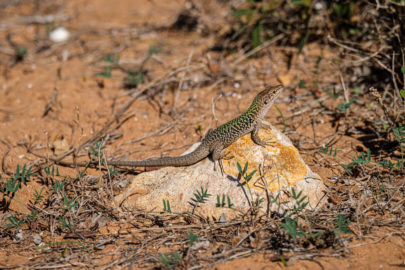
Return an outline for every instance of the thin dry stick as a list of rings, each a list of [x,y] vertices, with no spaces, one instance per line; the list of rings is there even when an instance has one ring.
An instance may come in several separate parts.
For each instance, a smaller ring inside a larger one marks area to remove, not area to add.
[[[253,55],[258,52],[266,48],[280,40],[284,38],[285,34],[279,34],[270,40],[253,49],[247,53],[242,55],[241,57],[236,59],[233,63],[233,65],[236,65]]]
[[[215,104],[222,96],[222,94],[220,94],[215,98],[216,99],[212,98],[211,107],[212,114],[214,121],[215,119],[216,125],[218,124],[218,120],[215,113]]]
[[[349,103],[349,97],[350,95],[345,83],[342,75],[339,69],[339,75],[342,86],[344,91],[344,95],[346,103]]]
[[[11,150],[11,145],[8,143],[0,139],[0,142],[7,146],[7,149],[4,154],[2,160],[2,170],[6,175],[10,175],[13,173],[11,172],[6,169],[5,162],[6,158],[8,154]]]
[[[400,111],[397,108],[397,103],[398,95],[400,96],[400,91],[398,87],[396,78],[395,77],[395,72],[392,72],[392,79],[394,86],[394,87],[396,91],[394,93],[394,103],[393,101],[394,108],[394,112]],[[392,60],[392,71],[394,71],[395,67],[395,51],[393,51]],[[398,97],[400,98],[402,97]],[[399,117],[399,114],[398,115]]]
[[[378,92],[376,88],[372,87],[370,87],[369,90],[374,97],[376,98],[379,103],[380,106],[383,110],[386,120],[390,122],[390,127],[388,128],[394,127],[396,126],[394,121],[391,118],[388,111],[387,110],[386,106],[384,106],[381,95]]]
[[[391,73],[392,75],[397,77],[398,76],[393,70],[389,68],[384,64],[376,57],[378,55],[371,54],[365,51],[362,51],[348,46],[339,42],[335,39],[328,35],[327,39],[336,45],[341,47],[347,50],[358,53],[364,55],[364,54],[369,55],[370,59],[374,60],[374,61],[384,69]]]
[[[46,105],[42,117],[44,117],[51,111],[52,111],[54,106],[56,106],[58,93],[58,89],[56,88],[54,88],[52,92],[51,96],[48,103]]]
[[[269,190],[266,179],[265,178],[266,173],[271,169],[271,166],[265,166],[265,159],[262,164],[259,165],[259,170],[260,174],[259,178],[255,183],[260,180],[262,180],[265,190],[267,202],[266,214],[267,218],[268,218],[270,214],[271,200],[269,192]],[[266,171],[263,169],[266,168]]]
[[[185,71],[183,72],[179,83],[178,86],[175,96],[173,107],[174,110],[176,110],[176,106],[179,95],[180,92],[182,88],[185,75],[187,70],[190,65],[191,60],[194,52],[194,48],[193,47],[189,55],[187,60],[186,67]]]
[[[202,64],[197,64],[199,65],[191,65],[187,67],[181,67],[176,69],[176,70],[168,72],[156,80],[155,80],[148,85],[158,86],[167,83],[169,78],[170,78],[180,72],[187,69],[190,71],[195,71],[199,69],[205,68],[206,67]],[[132,96],[132,94],[136,92],[139,89],[135,89],[119,95],[118,94],[118,98],[121,97],[128,96]]]
[[[121,213],[123,213],[122,209],[120,207],[116,201],[115,198],[113,191],[111,175],[110,170],[108,166],[107,160],[105,156],[105,153],[100,151],[103,146],[105,146],[105,142],[109,139],[107,138],[101,142],[98,146],[98,147],[97,151],[98,155],[99,169],[100,175],[102,175],[101,168],[102,163],[101,154],[102,153],[102,155],[104,159],[104,163],[106,167],[107,171],[108,178],[107,180],[107,184],[109,188],[109,190],[107,187],[106,191],[110,196],[113,201],[114,204],[116,209]],[[100,177],[100,181],[102,180],[102,176],[101,176]]]
[[[135,143],[136,143],[145,139],[149,137],[153,136],[157,134],[162,135],[164,134],[174,127],[175,124],[177,123],[178,119],[175,120],[167,125],[164,126],[152,132],[145,134],[145,135],[135,139],[129,141],[121,144],[121,145],[118,146],[125,145]]]
[[[78,147],[74,148],[55,158],[51,158],[52,161],[56,163],[61,161],[64,158],[70,154],[75,152],[76,154],[81,149],[97,140],[104,135],[113,123],[119,120],[119,119],[122,115],[133,103],[141,94],[145,93],[148,89],[152,87],[156,84],[162,79],[160,78],[158,79],[153,81],[146,85],[136,92],[132,94],[130,99],[123,105],[121,106],[115,114],[113,118],[108,121],[101,130],[100,130],[92,137]]]
[[[250,232],[237,243],[234,248],[237,248],[238,247],[247,239],[253,234],[258,231],[264,229],[260,227],[258,228],[257,228],[253,230]]]

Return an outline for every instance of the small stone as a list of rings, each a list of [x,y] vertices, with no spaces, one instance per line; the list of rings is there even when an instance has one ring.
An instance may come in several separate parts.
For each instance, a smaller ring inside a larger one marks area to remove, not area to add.
[[[322,10],[324,8],[324,4],[320,1],[318,2],[316,2],[315,6],[314,6],[316,10]]]
[[[94,249],[101,250],[105,249],[106,246],[102,244],[94,247],[96,248]]]
[[[23,234],[22,230],[19,230],[17,234],[15,236],[13,240],[14,243],[19,243],[23,238]]]
[[[193,244],[190,248],[191,251],[194,251],[200,249],[205,248],[205,249],[209,247],[210,243],[208,240],[204,240],[206,241],[200,241],[196,243]]]
[[[222,213],[220,217],[218,222],[221,223],[226,223],[227,222],[227,218],[225,213]]]
[[[40,245],[42,240],[40,235],[38,234],[34,234],[33,237],[33,241],[36,245]]]
[[[63,27],[59,27],[50,32],[49,36],[50,40],[57,43],[66,41],[69,37],[70,34],[68,30]]]

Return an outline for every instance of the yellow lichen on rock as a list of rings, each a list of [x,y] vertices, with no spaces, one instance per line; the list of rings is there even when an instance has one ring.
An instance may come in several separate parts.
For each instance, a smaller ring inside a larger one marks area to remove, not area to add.
[[[249,181],[249,187],[254,189],[261,190],[267,187],[269,191],[275,191],[288,186],[293,186],[299,181],[305,179],[307,172],[307,167],[300,157],[297,149],[289,142],[282,142],[272,130],[269,128],[260,130],[259,135],[262,140],[271,140],[271,145],[264,147],[256,145],[251,139],[249,134],[244,136],[227,148],[233,158],[223,160],[223,165],[225,173],[238,177],[239,172],[237,166],[238,161],[242,169],[247,161],[248,165],[247,176],[254,170],[258,170]],[[242,177],[241,182],[245,184]],[[261,176],[261,171],[264,175],[264,177]]]

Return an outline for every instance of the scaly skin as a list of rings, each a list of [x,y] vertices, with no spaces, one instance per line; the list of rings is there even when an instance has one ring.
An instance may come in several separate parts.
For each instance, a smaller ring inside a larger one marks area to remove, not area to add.
[[[188,166],[197,163],[211,154],[214,161],[220,161],[224,156],[224,150],[235,141],[246,134],[251,133],[252,140],[257,144],[263,146],[268,145],[258,137],[258,132],[262,125],[262,122],[267,112],[273,104],[275,100],[282,91],[283,87],[280,85],[267,87],[256,96],[248,110],[236,118],[220,126],[214,130],[210,130],[200,144],[197,149],[190,153],[183,156],[173,157],[165,157],[153,160],[138,160],[128,161],[116,160],[108,161],[108,165],[119,166],[142,167],[179,166]]]

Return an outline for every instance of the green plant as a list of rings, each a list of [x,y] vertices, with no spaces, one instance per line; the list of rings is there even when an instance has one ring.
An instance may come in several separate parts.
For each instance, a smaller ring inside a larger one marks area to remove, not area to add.
[[[235,9],[234,7],[232,13],[234,17],[239,25],[239,29],[233,34],[232,39],[236,39],[242,36],[250,36],[251,43],[251,47],[255,48],[262,44],[264,40],[270,39],[275,36],[271,30],[265,22],[266,17],[268,17],[272,11],[278,7],[279,3],[276,1],[272,1],[268,3],[256,3],[256,1],[248,1],[251,5],[247,8]]]
[[[36,204],[41,201],[44,197],[42,194],[42,192],[43,192],[45,188],[43,186],[41,190],[39,193],[36,189],[34,195],[34,204]]]
[[[262,207],[262,203],[264,202],[264,198],[257,198],[259,199],[255,200],[254,205],[253,203],[254,209],[258,209]]]
[[[303,196],[303,192],[301,191],[297,193],[294,188],[291,188],[291,192],[294,203],[293,208],[287,212],[284,220],[281,224],[283,232],[284,231],[293,238],[294,242],[295,241],[302,237],[306,239],[314,239],[322,235],[322,232],[314,232],[311,227],[310,223],[304,211],[309,204],[307,196]],[[303,228],[302,224],[298,223],[300,218],[304,219],[307,229]]]
[[[99,160],[103,162],[104,158],[104,153],[102,151],[107,147],[101,142],[97,142],[93,145],[90,145],[91,157],[92,160]]]
[[[74,179],[76,180],[84,177],[89,165],[92,163],[90,162],[86,163],[88,164],[82,169],[84,170],[79,170],[79,175]]]
[[[405,126],[401,126],[401,127],[394,128],[393,131],[396,140],[399,144],[401,153],[401,169],[403,168],[404,162],[404,152],[402,144],[405,142]]]
[[[171,209],[169,200],[164,200],[163,198],[163,211],[165,212],[172,213],[172,210]]]
[[[20,220],[13,216],[8,217],[6,218],[11,222],[5,226],[9,228],[11,227],[15,227],[17,230],[19,227],[19,226],[25,223],[24,221]]]
[[[354,157],[352,161],[346,164],[340,164],[344,169],[345,171],[351,175],[353,174],[352,168],[353,168],[359,165],[367,165],[371,163],[376,164],[377,164],[386,168],[391,168],[389,169],[395,168],[399,170],[403,169],[403,163],[401,162],[394,163],[389,160],[383,159],[382,161],[376,162],[372,161],[371,158],[371,152],[369,148],[368,149],[367,147],[366,152],[356,152]],[[324,147],[319,148],[319,152],[330,156],[336,158],[341,161],[344,162],[341,158],[337,156],[337,149],[327,145]]]
[[[43,200],[44,196],[42,194],[45,189],[43,186],[39,193],[36,189],[34,195],[34,200],[33,204],[34,206],[36,205]],[[27,218],[30,222],[34,222],[38,217],[38,211],[34,209],[31,209],[30,212],[30,214],[28,214]]]
[[[62,192],[63,190],[63,186],[64,188],[65,181],[60,182],[59,180],[55,180],[54,187],[55,192]]]
[[[38,211],[37,211],[34,209],[33,208],[30,212],[30,214],[28,214],[27,218],[30,222],[34,222],[38,217]]]
[[[19,166],[19,164],[17,164],[16,171],[14,178],[14,179],[19,180],[20,180],[25,184],[26,182],[24,181],[29,180],[31,179],[29,178],[35,174],[31,172],[32,166],[30,166],[27,170],[26,165],[27,164],[24,164],[22,169],[20,173]]]
[[[17,62],[22,61],[27,54],[27,48],[25,47],[19,47],[18,49],[17,47],[16,53],[16,57],[15,55],[16,61]]]
[[[350,229],[349,228],[350,222],[351,224],[350,220],[347,220],[347,216],[345,215],[338,215],[336,219],[336,224],[332,229],[333,233],[334,231],[335,236],[338,236],[343,233],[347,234],[351,234],[352,233]]]
[[[108,168],[108,171],[111,176],[117,174],[118,172],[118,170],[114,168],[115,169],[111,168]]]
[[[247,174],[248,166],[248,162],[245,163],[243,170],[242,170],[241,166],[238,161],[237,164],[237,168],[239,173],[241,177],[243,177],[245,181],[246,186],[247,185],[249,181],[253,176],[256,172],[258,170],[254,170],[249,174]]]
[[[352,97],[348,103],[345,103],[337,105],[336,108],[340,109],[343,113],[346,113],[347,109],[354,103],[355,98]]]
[[[305,237],[306,235],[304,230],[302,227],[302,225],[298,225],[298,223],[297,219],[293,219],[289,217],[286,217],[284,222],[281,223],[282,229],[284,231],[287,233],[296,241],[298,237]]]
[[[112,66],[110,65],[106,66],[105,65],[103,72],[97,72],[96,75],[101,77],[110,78],[111,76]]]
[[[25,184],[27,180],[31,179],[29,178],[35,174],[31,172],[32,166],[30,166],[27,170],[27,168],[26,164],[24,164],[22,169],[20,172],[20,168],[19,164],[17,164],[16,171],[13,178],[6,179],[6,182],[4,186],[3,195],[3,199],[7,196],[9,199],[8,203],[10,203],[13,199],[21,184],[21,182]]]
[[[11,179],[8,179],[6,180],[5,191],[3,194],[3,200],[5,196],[8,196],[10,199],[9,203],[14,198],[15,194],[18,190],[20,186],[20,182],[15,178]]]
[[[287,126],[285,118],[282,112],[278,106],[277,105],[273,105],[276,110],[277,110],[280,115],[282,121],[283,127],[282,133],[284,133],[286,130]]]
[[[198,234],[194,234],[191,228],[187,235],[188,240],[189,244],[189,246],[192,246],[195,242],[199,240],[199,238]]]
[[[104,58],[104,61],[108,63],[113,63],[118,64],[119,62],[119,55],[111,54],[106,54]]]
[[[136,88],[142,81],[143,83],[143,74],[140,72],[135,72],[135,74],[131,74],[124,78],[124,84],[125,88],[129,89]]]
[[[206,189],[204,190],[202,186],[201,188],[201,192],[197,190],[194,194],[194,198],[192,200],[197,202],[200,203],[205,203],[208,199],[212,195],[208,193],[208,189]]]
[[[78,204],[79,203],[75,202],[75,198],[73,198],[69,200],[66,195],[67,194],[63,193],[63,199],[64,197],[63,204],[64,206],[63,207],[64,209],[69,210],[74,207],[78,206]]]
[[[47,177],[51,177],[54,178],[55,176],[59,176],[60,176],[59,169],[60,168],[56,167],[56,175],[55,174],[55,167],[53,164],[50,168],[49,166],[44,168],[44,170],[46,174]]]
[[[326,147],[321,147],[319,150],[319,152],[330,156],[334,158],[336,158],[341,161],[344,162],[341,158],[337,156],[337,148],[333,148],[332,146],[326,145],[324,146]],[[343,167],[345,171],[351,175],[352,175],[352,170],[351,172],[350,167],[354,165],[355,164],[350,163],[348,164],[338,164]]]
[[[176,252],[172,252],[172,253],[165,254],[161,254],[159,255],[159,259],[158,261],[166,266],[166,267],[171,268],[180,265],[183,259],[181,254],[180,254]]]
[[[149,47],[148,56],[148,57],[152,57],[151,56],[156,54],[160,52],[163,49],[154,45],[152,45]]]
[[[334,89],[333,87],[333,91],[327,90],[325,90],[325,92],[328,96],[332,97],[333,100],[337,100],[342,94],[342,90],[341,90],[337,92],[336,91],[335,87]]]
[[[46,24],[45,24],[47,36],[49,36],[50,32],[51,32],[57,28],[56,24],[54,20],[50,21],[52,22],[46,22]]]
[[[112,54],[108,54],[103,58],[104,62],[109,63],[107,66],[104,66],[104,71],[102,72],[97,72],[96,75],[102,77],[109,78],[111,77],[112,65],[113,64],[118,64],[119,62],[119,56],[117,55]]]
[[[325,145],[325,147],[321,147],[321,149],[319,149],[319,152],[325,154],[330,155],[328,156],[336,157],[337,153],[337,149],[332,147],[332,146]]]
[[[230,197],[227,195],[223,194],[222,197],[222,203],[221,200],[218,194],[217,197],[216,207],[222,207],[222,208],[226,207],[230,208],[234,205],[233,204],[231,201]],[[226,198],[226,203],[225,201]]]
[[[385,168],[391,169],[395,169],[399,171],[403,169],[403,164],[404,166],[402,159],[401,161],[393,162],[391,160],[383,159],[383,160],[378,162],[379,165]]]
[[[304,81],[300,79],[298,85],[299,88],[301,89],[305,89],[308,87],[306,86]]]
[[[60,220],[62,227],[71,229],[73,227],[72,224],[71,224],[66,220],[64,216],[62,216],[61,215]]]
[[[371,159],[371,153],[369,148],[367,148],[366,153],[367,151],[366,155],[364,152],[356,152],[356,155],[353,161],[353,163],[358,164],[362,164],[366,165],[370,163]]]
[[[149,61],[151,57],[161,51],[161,48],[151,45],[149,48],[147,57],[143,60],[141,66],[139,70],[135,70],[131,69],[125,72],[129,74],[124,79],[124,86],[126,89],[130,89],[135,88],[141,83],[144,81],[144,77],[146,73],[143,69],[144,65]]]
[[[306,196],[301,196],[303,195],[303,191],[298,192],[298,195],[296,192],[294,188],[292,187],[291,189],[292,197],[295,201],[295,205],[293,207],[293,212],[287,216],[291,216],[295,214],[297,216],[307,207],[309,203],[307,199],[309,198],[305,195]]]
[[[76,241],[66,240],[65,241],[51,242],[53,243],[46,244],[37,248],[37,250],[41,250],[41,249],[53,246],[67,244],[73,244],[78,245],[82,247],[86,250],[87,253],[90,253],[90,251],[87,246],[80,242],[81,241]]]
[[[351,169],[352,168],[359,165],[366,165],[370,163],[371,161],[371,154],[370,149],[367,148],[367,152],[366,154],[363,152],[356,152],[355,157],[352,162],[342,165],[348,173],[352,175],[353,173]]]
[[[247,174],[248,166],[248,162],[246,162],[243,169],[242,168],[238,161],[237,164],[237,168],[239,173],[238,177],[239,179],[243,178],[244,179],[244,183],[247,187],[250,195],[249,205],[253,206],[251,202],[252,200],[253,202],[253,196],[251,190],[251,189],[248,183],[256,172],[258,170],[254,170],[249,174]]]

